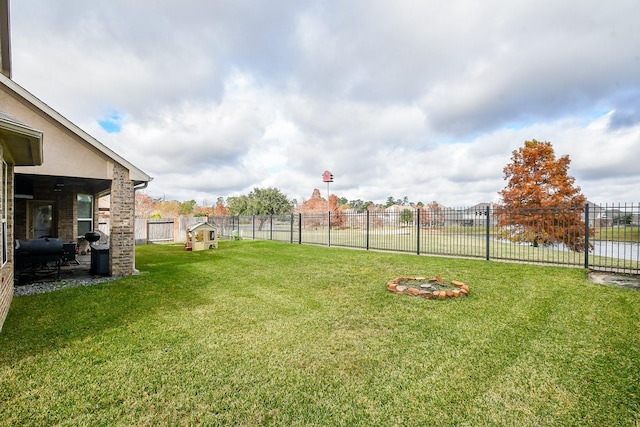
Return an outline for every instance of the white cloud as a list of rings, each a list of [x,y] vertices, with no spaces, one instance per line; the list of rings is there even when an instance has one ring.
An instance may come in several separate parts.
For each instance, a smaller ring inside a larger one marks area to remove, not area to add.
[[[612,2],[542,1],[507,2],[461,0],[450,2],[381,1],[327,2],[277,0],[269,3],[186,0],[182,2],[105,0],[32,1],[11,3],[14,80],[154,177],[148,192],[171,198],[215,201],[217,197],[243,194],[255,187],[276,186],[292,198],[308,198],[315,187],[325,190],[320,176],[326,168],[335,173],[331,191],[348,198],[383,202],[389,196],[427,203],[433,200],[457,207],[496,199],[504,185],[502,169],[526,139],[551,141],[558,156],[568,154],[572,161],[570,171],[591,201],[637,201],[640,157],[640,32],[637,25],[640,3],[630,0]],[[121,132],[108,134],[97,121],[117,112]]]

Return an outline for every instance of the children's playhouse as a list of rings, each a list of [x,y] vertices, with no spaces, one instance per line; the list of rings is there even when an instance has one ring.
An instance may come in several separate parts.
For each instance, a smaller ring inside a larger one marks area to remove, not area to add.
[[[211,224],[203,222],[187,227],[187,236],[185,247],[186,250],[191,251],[196,251],[215,248],[218,248],[218,237],[216,228]]]

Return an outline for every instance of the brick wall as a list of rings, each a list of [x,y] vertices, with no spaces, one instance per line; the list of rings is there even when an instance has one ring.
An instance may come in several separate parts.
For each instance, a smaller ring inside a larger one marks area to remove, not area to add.
[[[26,239],[27,231],[27,201],[24,199],[11,200],[15,201],[14,210],[13,221],[14,239],[19,239],[23,240]]]
[[[113,177],[111,186],[110,237],[110,256],[111,274],[114,276],[125,276],[133,274],[135,266],[134,228],[135,224],[135,204],[134,185],[129,176],[128,170],[118,164],[114,164]]]
[[[2,280],[0,284],[0,331],[2,330],[2,326],[7,315],[13,296],[14,291],[13,282],[13,266],[11,265],[7,267],[8,263],[2,270]],[[5,270],[11,270],[11,273],[6,275],[4,273]]]
[[[74,186],[66,186],[62,191],[54,195],[56,203],[57,213],[57,236],[65,242],[76,242],[77,229],[76,212],[77,208],[76,197],[77,192],[82,190],[74,188]]]
[[[8,196],[7,217],[7,231],[8,257],[8,261],[4,266],[0,266],[0,332],[6,317],[13,297],[14,291],[13,245],[12,247],[13,237],[13,173],[13,165],[8,165],[8,185],[7,192]],[[2,148],[0,145],[0,158],[2,158]]]
[[[53,182],[47,183],[39,183],[34,186],[33,201],[29,200],[21,199],[16,200],[15,213],[14,217],[15,225],[15,239],[27,239],[28,233],[28,215],[29,213],[28,204],[32,202],[51,202],[54,207],[56,229],[52,234],[66,242],[75,242],[77,237],[77,193],[92,194],[91,186],[85,185],[66,184],[60,192],[54,192]],[[95,202],[94,217],[94,223],[97,229],[97,203]]]

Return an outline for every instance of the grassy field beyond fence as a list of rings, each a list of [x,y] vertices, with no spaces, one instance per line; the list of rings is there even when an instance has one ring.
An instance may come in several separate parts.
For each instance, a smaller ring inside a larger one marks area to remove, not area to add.
[[[308,426],[553,425],[637,426],[640,422],[640,292],[589,283],[583,270],[463,259],[437,258],[261,241],[221,241],[219,250],[188,252],[180,245],[136,246],[137,267],[146,273],[105,284],[14,299],[0,338],[0,423],[7,425],[300,425]],[[387,293],[386,282],[396,276],[433,275],[470,284],[470,298],[435,301]]]
[[[609,272],[640,274],[640,253],[639,228],[640,206],[633,204],[606,205],[568,208],[551,207],[528,209],[477,208],[444,209],[439,213],[423,214],[420,209],[408,209],[412,221],[403,220],[403,212],[373,211],[316,214],[213,216],[207,219],[217,227],[220,235],[230,237],[233,230],[244,238],[377,250],[449,256],[455,256],[571,266]],[[527,224],[499,226],[503,213],[514,218],[526,219]],[[582,240],[591,249],[586,253],[571,250],[569,242],[581,244]],[[571,228],[567,218],[573,218]]]

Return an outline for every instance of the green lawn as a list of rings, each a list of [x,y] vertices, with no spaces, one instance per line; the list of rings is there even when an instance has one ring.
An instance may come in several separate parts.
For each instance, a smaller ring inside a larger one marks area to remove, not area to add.
[[[640,242],[640,231],[638,226],[613,226],[611,227],[606,227],[596,228],[596,233],[594,237],[595,240],[602,240],[637,243]]]
[[[181,246],[160,245],[137,247],[137,268],[147,273],[100,285],[14,299],[0,338],[0,422],[4,425],[294,425],[302,426],[555,425],[638,426],[640,422],[640,292],[593,284],[586,279],[584,270],[471,260],[371,252],[264,241],[222,241],[218,250],[186,253]],[[387,293],[386,282],[396,276],[435,275],[467,282],[471,288],[470,298],[435,301]]]

